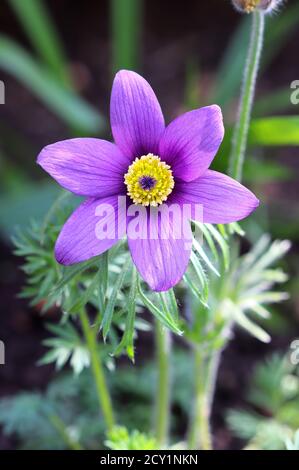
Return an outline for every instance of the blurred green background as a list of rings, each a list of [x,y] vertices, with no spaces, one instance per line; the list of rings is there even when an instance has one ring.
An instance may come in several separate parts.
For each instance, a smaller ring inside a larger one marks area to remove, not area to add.
[[[70,0],[2,0],[0,8],[0,78],[5,84],[5,104],[0,105],[0,247],[1,298],[0,337],[6,344],[6,365],[0,367],[0,397],[14,394],[20,390],[43,389],[53,375],[52,367],[34,367],[41,354],[40,340],[47,335],[37,309],[28,309],[26,303],[15,298],[23,282],[23,276],[13,255],[10,239],[16,226],[26,227],[32,218],[39,219],[45,214],[58,194],[59,188],[35,163],[36,156],[44,145],[73,136],[93,135],[111,139],[109,124],[109,96],[114,73],[121,68],[133,69],[142,73],[155,89],[168,121],[183,111],[214,103],[221,104],[225,118],[226,137],[213,167],[227,172],[231,130],[235,119],[249,33],[249,18],[234,11],[229,1],[215,0],[204,2],[197,0],[176,1],[172,0],[90,0],[86,2],[74,2]],[[281,9],[281,13],[268,18],[265,43],[245,171],[245,183],[252,188],[261,200],[261,207],[244,225],[250,240],[254,241],[265,231],[278,238],[290,238],[293,246],[284,266],[290,277],[288,285],[292,300],[274,309],[272,320],[266,326],[274,336],[271,346],[263,346],[241,333],[226,352],[220,376],[215,409],[216,439],[218,448],[230,448],[235,440],[225,424],[225,411],[243,402],[254,364],[271,351],[287,351],[292,339],[299,336],[299,268],[299,208],[298,204],[299,164],[299,105],[291,104],[291,83],[298,79],[299,6],[296,0],[289,0]],[[151,341],[145,333],[137,344],[138,362],[151,357]],[[14,448],[14,439],[1,436],[0,448]]]

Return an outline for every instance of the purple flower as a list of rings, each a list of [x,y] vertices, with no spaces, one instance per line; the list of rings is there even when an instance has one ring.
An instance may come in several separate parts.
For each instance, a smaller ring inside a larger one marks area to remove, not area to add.
[[[215,105],[188,112],[177,118],[166,127],[159,103],[152,89],[145,79],[133,72],[124,70],[117,73],[113,85],[111,99],[111,125],[115,144],[95,138],[81,138],[66,140],[45,147],[38,156],[38,163],[63,187],[75,194],[88,197],[70,217],[62,229],[55,246],[55,255],[58,262],[65,265],[78,263],[105,252],[127,233],[129,248],[134,262],[140,274],[154,291],[164,291],[178,283],[186,270],[190,256],[192,235],[189,221],[185,216],[179,221],[184,230],[182,237],[164,236],[167,230],[177,223],[175,219],[160,219],[157,237],[133,238],[127,229],[131,218],[127,217],[125,225],[119,223],[119,196],[126,196],[128,204],[144,209],[142,222],[149,230],[152,222],[149,216],[150,209],[174,205],[181,207],[188,205],[192,210],[192,217],[196,217],[196,205],[203,205],[203,223],[228,223],[240,220],[249,215],[258,205],[258,200],[248,189],[226,175],[208,169],[220,146],[224,133],[221,109]],[[107,236],[100,240],[95,231],[97,209],[101,203],[113,208],[107,220]]]

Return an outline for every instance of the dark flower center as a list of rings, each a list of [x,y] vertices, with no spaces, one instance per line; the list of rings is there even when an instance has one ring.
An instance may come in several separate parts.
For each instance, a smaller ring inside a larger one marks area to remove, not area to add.
[[[139,184],[142,189],[148,191],[154,188],[157,182],[156,179],[150,176],[143,176],[139,178]]]

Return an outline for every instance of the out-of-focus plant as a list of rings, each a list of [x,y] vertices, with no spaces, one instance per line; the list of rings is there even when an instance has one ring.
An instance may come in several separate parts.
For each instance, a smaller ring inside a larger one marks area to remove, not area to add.
[[[58,34],[43,0],[29,0],[25,2],[21,0],[8,0],[38,56],[36,58],[27,52],[13,40],[0,35],[0,68],[10,73],[40,99],[67,124],[81,133],[86,132],[96,133],[103,129],[104,121],[99,112],[81,98],[75,90],[72,78],[69,72],[70,68]]]
[[[286,440],[286,446],[287,450],[299,450],[299,428],[295,433],[293,441],[289,439]]]
[[[119,0],[110,0],[111,16],[111,27],[112,49],[112,71],[114,75],[118,70],[123,69],[135,70],[139,68],[141,38],[143,10],[143,0],[124,0],[120,2]]]
[[[116,426],[111,432],[108,432],[107,437],[108,438],[105,442],[106,447],[112,450],[154,450],[158,448],[158,445],[154,438],[148,436],[138,431],[134,431],[130,434],[125,427]]]
[[[127,365],[114,371],[112,367],[107,368],[107,378],[115,405],[115,410],[118,421],[126,424],[127,429],[116,427],[105,437],[105,427],[98,410],[97,396],[92,377],[89,369],[84,369],[81,374],[61,373],[52,379],[45,392],[20,393],[14,397],[0,399],[0,423],[6,436],[15,436],[18,441],[18,448],[25,449],[71,449],[81,447],[88,449],[97,449],[107,445],[104,441],[108,438],[115,448],[120,449],[120,445],[136,445],[142,443],[144,447],[149,445],[156,449],[158,445],[154,438],[148,434],[153,422],[152,409],[152,397],[154,393],[157,379],[157,372],[154,361],[148,361],[141,366],[132,367]],[[193,378],[193,367],[185,350],[174,351],[171,362],[173,390],[172,399],[173,406],[179,411],[172,416],[171,427],[173,436],[178,440],[182,416],[187,416],[189,408]],[[102,348],[103,357],[107,364],[109,360],[108,349]],[[126,406],[122,406],[122,401],[126,401]]]
[[[274,355],[262,364],[258,365],[254,371],[253,375],[247,395],[248,409],[244,410],[231,410],[228,415],[227,421],[230,428],[236,436],[247,441],[246,449],[273,450],[296,448],[298,439],[298,431],[296,434],[299,424],[298,411],[299,401],[299,387],[298,368],[292,365],[288,357],[279,355]]]

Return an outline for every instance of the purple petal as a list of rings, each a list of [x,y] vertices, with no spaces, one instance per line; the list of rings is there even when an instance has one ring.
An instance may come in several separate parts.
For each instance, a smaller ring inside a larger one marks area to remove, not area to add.
[[[125,226],[118,229],[117,219],[118,213],[118,196],[111,196],[103,199],[96,199],[92,198],[88,199],[77,208],[64,225],[56,242],[55,249],[55,255],[56,259],[60,264],[69,265],[85,261],[104,252],[109,249],[120,239],[125,235]],[[99,235],[101,227],[104,234],[101,238]]]
[[[259,201],[252,192],[238,182],[227,176],[216,171],[208,170],[205,174],[194,181],[188,183],[184,182],[177,182],[175,189],[175,193],[172,198],[172,202],[179,203],[181,206],[185,204],[191,205],[193,216],[195,213],[195,205],[203,205],[203,222],[208,223],[229,223],[241,220],[247,216],[258,207]],[[200,215],[200,210],[196,212]]]
[[[176,221],[175,229],[171,217],[167,220],[163,216],[160,220],[157,231],[153,230],[156,226],[153,218],[149,218],[149,211],[146,211],[147,216],[142,218],[142,233],[146,235],[142,238],[134,239],[129,223],[127,231],[129,248],[132,256],[133,261],[142,277],[153,291],[166,291],[178,283],[182,277],[187,268],[190,256],[192,244],[192,234],[189,221],[183,218],[181,222]],[[151,237],[151,230],[158,235]]]
[[[165,127],[163,115],[158,101],[152,89],[146,80],[134,72],[123,70],[116,74],[113,85],[111,97],[110,111],[112,132],[115,142],[125,155],[133,158],[152,153],[157,154],[159,141]]]
[[[197,178],[207,170],[216,154],[222,141],[224,134],[224,130],[221,110],[217,105],[213,105],[196,110],[188,112],[177,118],[168,125],[161,139],[159,147],[159,154],[172,168],[174,176],[185,181],[191,181]]]
[[[123,155],[119,149],[113,144],[103,140],[92,138],[77,138],[63,141],[47,146],[42,150],[38,157],[37,162],[46,171],[64,188],[78,195],[93,197],[103,197],[126,192],[123,184],[124,176],[130,163],[129,159]]]

